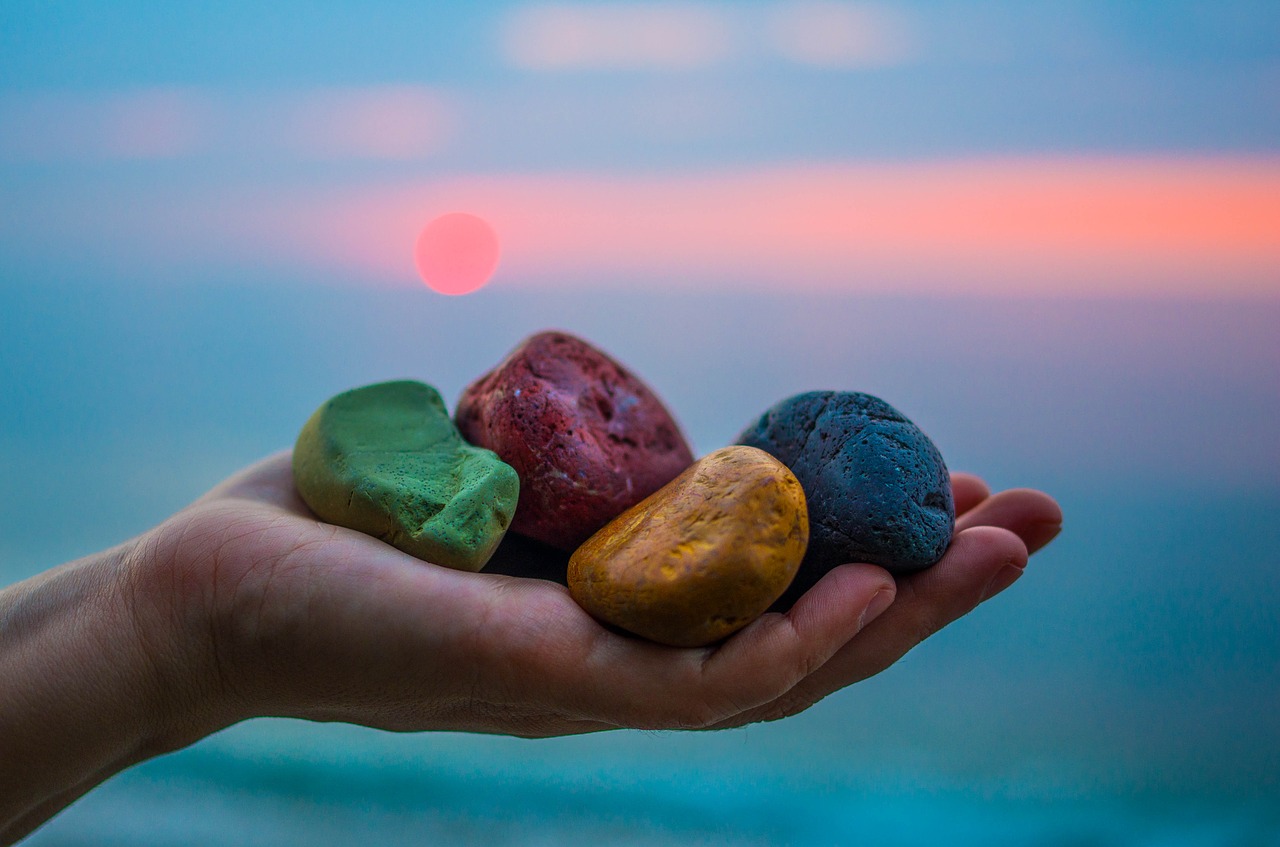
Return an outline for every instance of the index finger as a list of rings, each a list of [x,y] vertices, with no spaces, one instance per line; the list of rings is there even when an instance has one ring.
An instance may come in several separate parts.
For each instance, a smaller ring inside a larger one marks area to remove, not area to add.
[[[899,578],[897,597],[893,605],[821,667],[779,699],[727,725],[786,717],[804,710],[832,692],[883,671],[928,636],[971,610],[984,599],[1004,567],[1019,571],[1027,562],[1026,548],[1014,533],[995,527],[975,527],[959,533],[941,562],[930,569]]]
[[[586,695],[582,717],[621,726],[650,729],[705,728],[776,700],[832,657],[891,602],[896,586],[886,570],[870,565],[850,565],[832,570],[787,613],[767,613],[718,647],[695,649],[668,648],[611,632],[598,639],[570,679],[561,682]]]

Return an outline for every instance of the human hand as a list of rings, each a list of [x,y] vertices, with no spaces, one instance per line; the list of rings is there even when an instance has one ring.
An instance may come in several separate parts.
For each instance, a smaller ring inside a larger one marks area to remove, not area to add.
[[[20,838],[102,780],[132,764],[181,747],[248,717],[271,715],[346,721],[393,730],[459,730],[543,737],[618,728],[724,728],[794,715],[830,693],[886,669],[917,643],[1016,581],[1029,555],[1057,535],[1062,513],[1050,498],[1036,491],[1014,490],[991,496],[978,478],[956,473],[957,532],[943,560],[929,570],[897,580],[875,565],[849,564],[833,569],[786,613],[768,613],[718,646],[685,650],[662,646],[610,631],[585,614],[560,583],[496,573],[465,573],[423,563],[367,535],[319,522],[295,494],[288,454],[281,453],[242,472],[143,536],[0,591],[0,830],[0,845]],[[537,573],[537,556],[513,542],[494,568]]]
[[[943,560],[930,570],[897,580],[873,565],[851,564],[833,570],[784,614],[770,612],[719,646],[691,650],[660,646],[606,629],[585,613],[560,584],[493,573],[467,573],[428,565],[362,533],[320,523],[294,491],[288,455],[281,453],[229,480],[143,538],[138,597],[146,619],[164,634],[176,620],[194,652],[184,661],[189,676],[173,688],[198,698],[184,707],[219,725],[260,714],[347,721],[393,730],[454,730],[545,736],[627,727],[656,729],[728,727],[795,714],[831,692],[881,671],[926,637],[1014,582],[1032,552],[1055,536],[1062,516],[1054,501],[1039,492],[1018,489],[991,497],[980,479],[959,473],[953,478],[958,514],[956,537]],[[175,640],[169,635],[153,639],[161,653]]]
[[[897,577],[895,601],[825,662],[784,694],[768,703],[717,723],[714,728],[736,727],[759,721],[775,720],[798,714],[832,693],[884,671],[922,641],[1011,586],[1021,577],[1030,555],[1042,549],[1060,533],[1063,515],[1057,503],[1048,495],[1032,489],[1009,489],[993,495],[984,481],[970,473],[951,474],[957,517],[953,539],[943,559],[927,570]],[[847,565],[843,568],[862,568],[871,566]]]

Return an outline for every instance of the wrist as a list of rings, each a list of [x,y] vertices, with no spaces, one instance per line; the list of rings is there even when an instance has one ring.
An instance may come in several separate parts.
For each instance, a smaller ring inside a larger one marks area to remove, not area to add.
[[[0,844],[21,837],[89,788],[130,765],[189,744],[234,721],[208,672],[210,651],[192,623],[199,617],[162,600],[163,566],[156,564],[144,537],[60,567],[0,591]]]
[[[142,743],[141,759],[180,749],[251,715],[241,709],[222,669],[213,619],[213,580],[203,561],[190,563],[178,554],[180,546],[168,543],[164,525],[132,541],[120,559],[116,580],[121,592],[120,608],[126,611],[132,639],[145,672],[148,711],[154,718]]]
[[[85,790],[123,768],[156,753],[166,735],[158,711],[154,669],[138,638],[125,578],[133,545],[127,544],[44,573],[0,591],[0,769],[0,844],[21,836]]]

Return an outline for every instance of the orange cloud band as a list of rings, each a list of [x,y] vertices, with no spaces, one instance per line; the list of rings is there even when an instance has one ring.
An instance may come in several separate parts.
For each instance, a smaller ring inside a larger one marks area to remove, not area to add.
[[[246,213],[244,235],[278,258],[341,264],[393,280],[414,280],[411,250],[422,224],[443,212],[466,211],[490,221],[502,242],[503,262],[494,283],[531,284],[644,280],[655,285],[779,286],[864,291],[1015,293],[1224,294],[1280,295],[1280,159],[1206,159],[1134,157],[993,159],[926,163],[790,165],[740,171],[667,175],[544,174],[472,176],[408,187],[371,187],[290,200],[275,195]]]

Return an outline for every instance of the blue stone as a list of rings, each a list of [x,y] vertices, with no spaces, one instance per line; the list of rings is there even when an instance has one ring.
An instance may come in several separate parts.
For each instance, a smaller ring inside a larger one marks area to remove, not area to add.
[[[857,392],[818,391],[796,395],[775,405],[737,437],[736,443],[764,449],[788,466],[800,481],[807,497],[811,529],[809,547],[796,578],[782,603],[787,606],[831,569],[843,563],[862,562],[879,565],[894,573],[909,573],[930,567],[942,557],[954,531],[955,513],[949,473],[938,449],[923,431],[892,406],[877,397]]]

